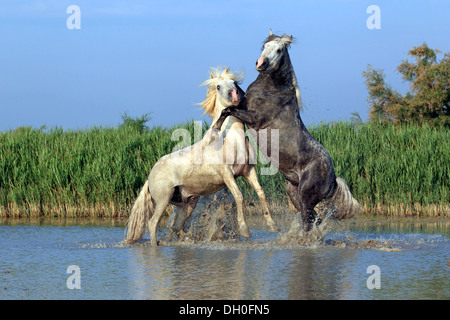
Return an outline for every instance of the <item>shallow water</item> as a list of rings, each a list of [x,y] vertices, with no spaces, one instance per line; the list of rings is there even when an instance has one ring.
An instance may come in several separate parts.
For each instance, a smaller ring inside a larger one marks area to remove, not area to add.
[[[124,230],[123,226],[4,224],[0,226],[0,299],[450,299],[450,253],[449,249],[450,223],[446,221],[431,223],[360,223],[337,226],[326,235],[322,243],[310,246],[276,245],[277,236],[249,224],[252,234],[251,240],[232,240],[207,243],[180,243],[152,248],[145,241],[135,246],[126,246],[121,243]],[[67,281],[72,274],[67,272],[67,268],[72,265],[79,266],[79,289],[68,289]],[[370,276],[369,286],[375,283],[376,273],[367,273],[368,266],[378,265],[380,289],[369,289],[367,283]]]

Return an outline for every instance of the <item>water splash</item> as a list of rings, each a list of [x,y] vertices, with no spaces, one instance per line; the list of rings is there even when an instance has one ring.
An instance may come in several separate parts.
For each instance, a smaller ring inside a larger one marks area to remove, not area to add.
[[[425,238],[423,234],[417,236],[397,233],[375,234],[368,232],[358,233],[351,230],[352,223],[336,221],[333,217],[333,212],[321,211],[319,215],[323,221],[318,225],[314,224],[313,229],[307,233],[302,230],[301,219],[300,215],[287,212],[282,212],[273,216],[281,230],[278,234],[272,234],[264,230],[264,219],[262,215],[246,215],[246,219],[252,232],[252,237],[248,239],[240,238],[236,214],[236,206],[233,198],[229,192],[223,190],[220,192],[200,199],[195,210],[187,221],[183,230],[179,235],[174,235],[169,232],[159,235],[159,244],[163,246],[193,246],[212,249],[275,249],[298,248],[318,248],[325,247],[372,250],[392,252],[417,248],[442,243],[448,243],[448,237],[435,235]],[[170,226],[174,215],[169,218],[168,226]],[[145,246],[150,244],[146,241],[139,244]]]
[[[300,215],[290,215],[289,221],[291,226],[289,230],[281,231],[276,235],[265,233],[264,236],[257,237],[253,236],[249,239],[242,239],[239,234],[239,229],[236,217],[237,213],[235,203],[233,198],[229,192],[223,190],[213,195],[201,198],[195,210],[187,221],[183,230],[180,235],[175,236],[169,232],[166,236],[161,237],[160,245],[201,245],[208,244],[210,247],[225,246],[229,248],[276,248],[300,246],[305,247],[317,246],[324,243],[324,239],[329,230],[328,221],[328,217],[325,218],[320,225],[314,227],[311,231],[306,233],[302,231]],[[246,217],[246,220],[253,220],[257,219],[260,226],[265,222],[262,214],[255,217]],[[168,226],[171,226],[174,214],[169,219]]]
[[[230,193],[223,190],[218,193],[202,197],[197,204],[196,208],[189,218],[188,218],[180,235],[175,235],[170,233],[165,237],[161,238],[163,242],[180,240],[189,243],[202,241],[207,242],[223,240],[239,239],[239,233],[236,215],[236,208],[234,200]],[[173,213],[169,219],[168,226],[171,225],[178,208],[175,208]]]

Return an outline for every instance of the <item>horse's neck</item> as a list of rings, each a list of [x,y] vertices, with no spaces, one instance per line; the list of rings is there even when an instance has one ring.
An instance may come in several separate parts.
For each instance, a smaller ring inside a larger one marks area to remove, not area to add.
[[[272,72],[269,76],[273,82],[275,87],[283,87],[295,90],[295,94],[297,99],[298,107],[301,108],[301,96],[297,80],[290,58],[287,53],[279,69]]]
[[[225,107],[221,104],[217,102],[216,101],[216,106],[215,106],[213,115],[212,120],[213,125],[219,118],[223,109],[225,109]]]
[[[269,74],[270,78],[272,79],[275,86],[287,86],[285,87],[295,86],[296,80],[292,65],[290,60],[289,55],[286,55],[283,61],[278,69],[274,71]]]

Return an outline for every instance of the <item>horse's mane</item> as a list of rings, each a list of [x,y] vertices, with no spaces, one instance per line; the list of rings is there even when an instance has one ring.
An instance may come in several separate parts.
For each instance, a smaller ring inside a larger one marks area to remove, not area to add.
[[[284,35],[280,36],[273,34],[271,30],[269,36],[264,40],[261,51],[262,50],[264,50],[264,45],[269,42],[276,40],[280,40],[284,47],[288,49],[290,48],[290,46],[295,40],[293,36],[289,36],[286,34],[282,34]],[[298,82],[294,71],[292,67],[293,86],[294,84],[299,110],[301,111],[303,110],[300,90],[298,86]]]
[[[208,84],[207,95],[204,101],[200,104],[202,109],[204,109],[204,114],[207,113],[211,118],[214,114],[216,103],[217,92],[216,89],[217,84],[222,80],[228,79],[236,82],[239,84],[243,77],[244,74],[230,71],[228,67],[219,67],[217,68],[211,68],[210,78],[201,84],[203,86]]]

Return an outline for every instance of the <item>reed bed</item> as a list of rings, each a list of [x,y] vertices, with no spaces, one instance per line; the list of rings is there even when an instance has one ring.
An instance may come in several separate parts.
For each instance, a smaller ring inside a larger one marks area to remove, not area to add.
[[[66,130],[59,128],[44,130],[22,127],[15,130],[0,133],[0,217],[127,217],[130,209],[155,162],[164,155],[171,152],[179,142],[171,140],[173,129],[182,128],[189,130],[194,138],[194,121],[189,121],[180,125],[166,128],[156,127],[142,131],[126,126],[102,128],[98,127],[82,130]],[[450,210],[449,200],[450,162],[450,134],[448,129],[411,125],[394,126],[371,122],[356,125],[347,121],[308,127],[309,131],[329,151],[337,175],[345,179],[355,198],[362,204],[363,214],[397,216],[407,216],[448,217]],[[272,176],[258,176],[270,202],[287,207],[284,176],[279,173]],[[239,177],[238,181],[247,203],[258,202],[256,195],[244,179]],[[203,122],[203,131],[209,127]],[[264,165],[257,163],[257,169]]]

